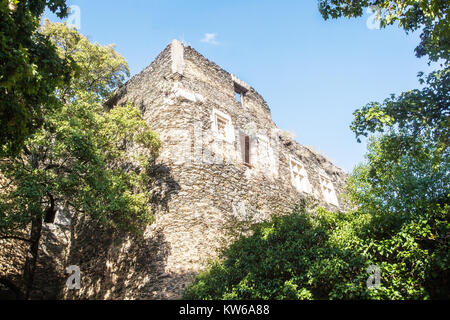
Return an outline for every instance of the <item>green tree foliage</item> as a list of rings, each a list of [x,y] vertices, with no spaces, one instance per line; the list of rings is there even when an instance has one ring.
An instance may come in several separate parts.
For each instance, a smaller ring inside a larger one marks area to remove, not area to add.
[[[448,154],[450,117],[449,104],[449,66],[448,61],[450,49],[450,28],[447,16],[450,9],[450,2],[442,0],[415,1],[373,0],[350,1],[338,0],[319,0],[319,8],[324,18],[353,17],[361,16],[364,8],[374,6],[380,9],[380,20],[383,27],[396,23],[407,32],[421,30],[421,41],[416,50],[417,57],[428,55],[431,61],[441,60],[441,69],[424,76],[423,72],[419,72],[419,82],[424,85],[422,89],[413,90],[396,95],[393,94],[382,102],[371,102],[354,112],[355,117],[351,127],[359,142],[361,136],[389,131],[393,128],[397,129],[400,134],[391,136],[390,148],[392,152],[391,157],[399,156],[406,152],[421,157],[421,148],[416,153],[417,142],[426,143],[433,152],[434,156],[431,160],[437,166]]]
[[[361,278],[365,277],[363,268],[365,261],[349,249],[331,244],[330,238],[336,228],[344,225],[348,218],[345,214],[329,213],[322,210],[315,214],[309,213],[303,208],[288,216],[282,217],[275,217],[270,221],[257,225],[252,236],[241,238],[224,251],[222,261],[214,263],[210,270],[200,275],[193,284],[186,291],[184,298],[191,299],[301,299],[328,298],[333,287],[339,284],[351,282],[352,278],[356,273]],[[360,285],[351,289],[355,291],[361,290],[366,282],[362,279]],[[355,272],[348,273],[348,268],[354,268]]]
[[[416,55],[420,57],[428,55],[431,61],[436,61],[442,59],[448,61],[450,50],[450,23],[448,17],[450,6],[448,0],[319,0],[319,9],[324,19],[345,17],[349,18],[362,16],[365,8],[372,8],[378,11],[381,27],[397,24],[407,32],[421,31],[421,41],[419,45],[416,49]]]
[[[16,154],[21,150],[25,139],[42,126],[44,114],[58,108],[59,102],[54,95],[56,87],[68,81],[72,63],[69,59],[64,59],[59,56],[53,43],[43,34],[38,32],[40,17],[46,8],[63,18],[66,14],[67,8],[64,0],[0,0],[0,138],[0,154]]]
[[[108,112],[104,112],[101,104],[87,95],[74,102],[64,105],[60,111],[46,117],[44,130],[40,130],[27,140],[25,152],[19,156],[1,159],[0,169],[6,185],[12,185],[10,192],[1,192],[0,234],[8,235],[21,231],[33,218],[45,216],[48,209],[63,206],[68,209],[90,214],[100,222],[109,224],[114,227],[137,232],[153,219],[147,204],[149,199],[145,186],[146,169],[149,159],[155,158],[159,143],[157,135],[151,131],[146,123],[141,117],[138,109],[130,105],[116,108]],[[126,153],[126,146],[136,146],[144,151],[132,157]]]
[[[13,229],[19,229],[37,214],[41,217],[53,200],[59,204],[68,204],[75,209],[87,212],[106,222],[128,228],[142,227],[141,220],[148,220],[150,214],[145,206],[145,194],[137,192],[139,183],[144,182],[146,161],[156,157],[160,144],[157,134],[152,131],[141,117],[138,110],[130,105],[116,108],[109,112],[105,111],[102,103],[114,87],[120,83],[128,73],[128,68],[124,59],[113,50],[111,46],[102,47],[97,44],[92,44],[75,30],[67,28],[64,24],[51,23],[47,21],[42,33],[48,35],[58,47],[58,51],[61,56],[70,56],[77,64],[77,72],[80,76],[69,84],[58,88],[58,97],[65,102],[59,111],[46,113],[43,127],[26,141],[24,154],[1,159],[0,167],[4,180],[14,188],[11,193],[2,193],[4,209],[0,227],[0,232],[7,234]],[[125,149],[132,146],[139,147],[141,154],[136,153],[132,159]],[[145,168],[141,170],[133,170],[139,167]]]
[[[393,95],[382,103],[373,102],[358,110],[354,113],[355,117],[351,127],[358,138],[361,136],[368,136],[369,133],[382,132],[390,128],[395,124],[399,129],[411,136],[416,136],[421,135],[428,141],[434,143],[442,149],[448,144],[449,130],[450,124],[449,120],[450,114],[449,107],[450,103],[449,96],[450,76],[450,71],[447,67],[446,69],[435,71],[425,77],[421,74],[421,83],[425,85],[423,89],[417,89],[402,93],[397,97]]]
[[[441,58],[441,69],[433,72],[426,76],[420,71],[418,80],[424,87],[395,95],[393,94],[382,102],[372,102],[354,112],[355,117],[351,127],[359,141],[362,136],[387,133],[369,154],[369,161],[368,180],[374,189],[383,188],[387,192],[385,196],[395,196],[388,192],[391,185],[396,183],[394,179],[405,179],[409,181],[409,188],[403,188],[401,194],[394,197],[406,203],[412,198],[421,197],[423,192],[430,194],[440,194],[444,186],[445,170],[448,170],[450,113],[449,108],[450,102],[449,97],[450,73],[448,61],[450,28],[447,16],[450,6],[449,1],[395,1],[391,0],[351,1],[319,0],[319,8],[324,18],[353,17],[361,15],[364,7],[375,6],[381,9],[381,21],[383,26],[397,22],[406,32],[421,29],[421,43],[416,51],[418,56],[428,55],[433,62]],[[439,187],[428,178],[436,174],[442,183]],[[392,173],[392,168],[397,168],[400,164],[404,167]],[[444,198],[435,200],[442,204]],[[387,174],[392,174],[389,181]],[[433,174],[425,169],[433,170]],[[428,191],[424,188],[428,184]]]
[[[63,86],[59,86],[57,91],[58,97],[65,101],[69,100],[81,92],[86,92],[94,94],[100,99],[107,99],[115,88],[121,85],[129,75],[129,69],[127,64],[123,57],[118,54],[114,49],[114,45],[102,46],[96,43],[90,43],[88,39],[72,28],[68,28],[63,24],[58,24],[52,23],[46,20],[40,33],[49,38],[56,47],[60,57],[69,58],[77,62],[72,71],[72,80],[67,84]]]
[[[395,126],[402,131],[402,136],[412,136],[422,135],[421,139],[437,145],[436,151],[441,152],[448,146],[449,126],[449,82],[449,67],[448,62],[450,50],[450,28],[448,15],[450,8],[450,2],[443,0],[319,0],[319,9],[324,18],[357,17],[362,15],[364,8],[371,7],[379,8],[379,17],[382,27],[396,23],[407,32],[421,30],[421,41],[416,50],[416,56],[421,57],[428,55],[431,61],[441,61],[441,69],[424,76],[422,72],[419,73],[419,83],[424,84],[424,88],[402,93],[398,96],[392,95],[383,102],[372,102],[354,112],[355,118],[351,127],[359,141],[360,136],[368,136],[369,133],[382,132]],[[415,144],[410,145],[404,140],[397,154],[410,150],[411,152]]]
[[[348,191],[351,200],[358,206],[357,211],[370,217],[371,222],[364,236],[372,242],[370,249],[373,256],[387,266],[386,273],[395,267],[406,275],[413,274],[412,278],[394,279],[390,281],[410,283],[411,287],[405,292],[400,291],[398,297],[407,298],[449,298],[449,260],[450,256],[449,237],[450,233],[449,214],[450,166],[447,157],[436,159],[436,145],[427,141],[421,136],[413,137],[407,133],[392,130],[386,134],[370,140],[366,163],[356,168],[350,181]],[[409,152],[397,151],[406,140]],[[424,291],[418,296],[410,295],[416,288]]]
[[[449,186],[448,167],[435,170],[427,157],[427,150],[423,150],[423,158],[419,160],[405,155],[400,162],[391,163],[383,160],[388,156],[384,143],[391,141],[388,137],[371,140],[366,164],[359,166],[350,179],[348,197],[357,208],[345,213],[328,212],[320,208],[311,212],[304,208],[284,217],[276,217],[255,227],[251,236],[242,237],[223,252],[220,261],[215,262],[208,271],[202,273],[186,291],[185,298],[190,299],[410,299],[448,299],[450,246],[448,242],[450,233],[448,195]],[[380,269],[380,288],[369,288],[366,283],[370,275],[367,271],[372,264]],[[378,181],[373,180],[373,170],[379,170]]]
[[[4,237],[20,237],[22,231],[31,221],[30,253],[25,266],[25,280],[27,284],[27,297],[31,288],[43,218],[53,216],[57,208],[62,207],[75,213],[90,215],[97,222],[115,228],[139,234],[153,218],[149,205],[148,182],[148,169],[150,162],[157,156],[160,145],[158,135],[150,129],[137,108],[127,105],[107,111],[103,105],[104,100],[129,72],[125,59],[113,51],[111,46],[103,47],[91,43],[75,30],[69,29],[64,25],[47,22],[42,32],[50,37],[57,47],[59,55],[71,57],[77,64],[76,71],[78,75],[70,84],[58,87],[57,98],[61,100],[62,107],[55,112],[45,112],[43,126],[25,141],[24,153],[0,159],[0,168],[2,188],[0,194],[0,235]]]

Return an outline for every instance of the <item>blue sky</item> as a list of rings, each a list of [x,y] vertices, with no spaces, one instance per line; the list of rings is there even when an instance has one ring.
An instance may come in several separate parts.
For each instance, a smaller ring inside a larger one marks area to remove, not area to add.
[[[79,6],[81,27],[80,31],[92,41],[102,44],[116,44],[116,50],[125,57],[129,64],[132,76],[150,64],[172,39],[183,40],[208,58],[254,87],[267,100],[272,112],[272,118],[279,128],[294,133],[296,140],[304,145],[311,146],[331,159],[337,165],[350,172],[355,165],[362,161],[366,148],[365,143],[358,144],[349,126],[353,118],[353,111],[371,101],[382,101],[391,94],[413,89],[419,87],[416,76],[418,71],[430,71],[425,59],[416,59],[414,49],[419,40],[418,34],[407,35],[395,26],[380,30],[367,28],[370,12],[358,19],[323,20],[317,8],[317,0],[286,1],[244,0],[211,1],[203,0],[182,1],[178,0],[165,1],[135,0],[126,1],[88,0],[73,0],[66,3]],[[52,15],[45,15],[53,21],[60,21]]]

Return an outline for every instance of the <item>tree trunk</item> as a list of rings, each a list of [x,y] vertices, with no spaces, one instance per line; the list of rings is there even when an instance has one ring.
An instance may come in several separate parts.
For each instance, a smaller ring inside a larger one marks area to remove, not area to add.
[[[32,219],[30,239],[31,243],[28,251],[24,268],[25,295],[25,298],[29,300],[32,289],[38,256],[39,246],[41,236],[42,228],[42,217],[40,216]]]
[[[39,246],[42,230],[42,214],[39,212],[35,212],[31,222],[30,241],[30,245],[28,250],[24,267],[24,274],[23,274],[25,289],[25,299],[29,299],[31,294],[39,251]],[[29,159],[32,168],[35,169],[39,168],[39,155],[35,152],[31,152]]]

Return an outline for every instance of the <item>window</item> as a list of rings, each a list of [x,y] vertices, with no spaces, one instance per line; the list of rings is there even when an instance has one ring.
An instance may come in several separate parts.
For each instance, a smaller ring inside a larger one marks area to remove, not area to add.
[[[322,191],[324,198],[327,202],[335,205],[338,206],[338,203],[333,184],[330,180],[330,179],[326,177],[321,175],[320,178],[321,185]]]
[[[297,190],[303,192],[310,193],[311,191],[311,185],[310,185],[306,170],[303,164],[299,161],[295,160],[291,158],[290,163],[291,173],[291,177],[292,183]]]
[[[244,139],[244,163],[246,164],[250,164],[250,137],[246,135]]]
[[[223,138],[224,139],[226,138],[227,124],[227,119],[225,119],[219,116],[217,116],[217,129],[219,136]]]
[[[251,137],[244,132],[243,130],[239,130],[239,136],[241,155],[241,159],[243,163],[244,164],[250,167],[253,167],[250,162],[252,161],[250,153],[251,153],[252,141]]]
[[[212,129],[214,134],[220,139],[230,143],[234,142],[234,133],[230,116],[218,110],[214,109],[213,111],[212,118]]]
[[[55,206],[55,201],[52,195],[49,195],[49,198],[50,202],[48,208],[46,209],[46,213],[44,218],[44,222],[47,223],[54,223],[57,210]]]
[[[55,221],[55,219],[57,211],[56,209],[50,207],[50,208],[47,209],[46,212],[44,220],[45,223],[52,223],[52,225]]]
[[[244,104],[244,97],[247,90],[238,84],[236,82],[234,85],[234,89],[235,97],[236,101],[242,105]]]
[[[241,93],[235,91],[235,98],[237,102],[242,103],[241,94]]]

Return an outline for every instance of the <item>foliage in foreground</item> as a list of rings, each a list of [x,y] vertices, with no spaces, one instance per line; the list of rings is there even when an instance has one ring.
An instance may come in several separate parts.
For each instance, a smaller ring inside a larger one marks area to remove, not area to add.
[[[62,102],[62,107],[56,112],[46,113],[43,127],[25,142],[25,150],[21,155],[0,158],[0,171],[3,175],[3,183],[12,186],[0,195],[0,234],[13,234],[34,219],[44,216],[49,208],[64,207],[71,210],[88,213],[100,221],[118,227],[135,230],[143,227],[151,218],[151,213],[146,205],[148,198],[143,187],[148,161],[157,155],[160,143],[157,134],[153,132],[142,118],[138,109],[130,105],[118,107],[109,112],[105,111],[102,103],[115,84],[120,82],[128,70],[125,60],[108,46],[104,47],[91,43],[75,30],[60,24],[47,22],[42,32],[50,37],[57,46],[60,56],[71,56],[76,63],[79,75],[68,85],[59,87],[56,97]],[[130,146],[140,147],[141,152],[126,153]]]
[[[209,271],[202,273],[186,291],[184,298],[189,299],[413,299],[448,298],[448,270],[449,250],[447,241],[441,237],[449,233],[448,218],[448,205],[424,216],[390,214],[377,216],[359,211],[348,213],[334,213],[319,209],[314,212],[309,212],[303,209],[284,217],[277,217],[256,227],[252,236],[242,238],[236,242],[223,253],[223,260],[212,265]],[[370,275],[367,271],[370,265],[379,266],[381,273],[381,288],[368,288],[367,282]]]
[[[349,18],[362,16],[365,8],[373,8],[376,12],[382,28],[392,25],[396,25],[404,30],[408,33],[418,31],[420,31],[420,42],[415,50],[417,58],[427,56],[432,61],[437,61],[441,59],[448,61],[450,50],[450,20],[447,18],[450,11],[450,3],[446,0],[349,0],[318,0],[319,10],[324,19],[345,17]]]
[[[22,151],[24,141],[32,134],[42,127],[45,113],[55,112],[61,105],[54,95],[54,90],[59,86],[68,82],[73,67],[72,60],[68,57],[62,57],[57,54],[55,46],[46,35],[39,32],[40,18],[46,9],[54,13],[61,18],[67,15],[66,0],[36,0],[30,1],[20,0],[0,0],[0,139],[0,155],[16,155]]]

